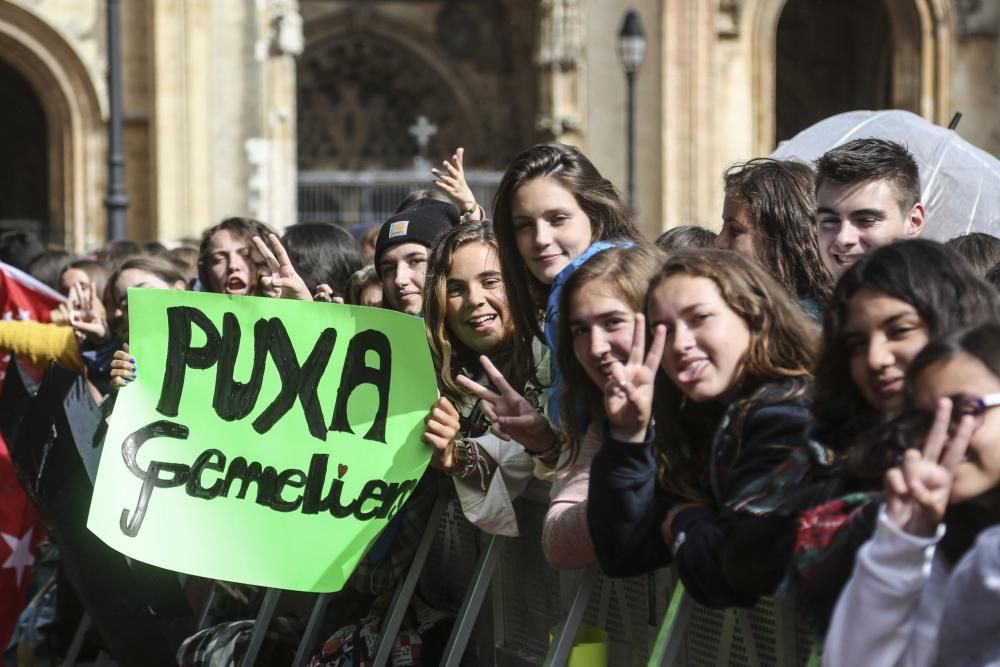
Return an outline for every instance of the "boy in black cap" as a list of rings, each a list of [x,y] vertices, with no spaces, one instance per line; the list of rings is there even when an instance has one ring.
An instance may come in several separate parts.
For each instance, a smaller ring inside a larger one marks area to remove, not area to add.
[[[459,210],[452,204],[430,199],[421,199],[409,208],[391,217],[382,225],[375,244],[374,265],[382,283],[386,307],[413,315],[420,315],[422,311],[422,292],[430,246],[438,236],[460,222]]]

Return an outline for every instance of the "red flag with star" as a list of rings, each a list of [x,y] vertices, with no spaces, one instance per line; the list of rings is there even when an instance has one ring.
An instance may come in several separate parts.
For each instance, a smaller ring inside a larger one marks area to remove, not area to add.
[[[45,531],[19,483],[6,444],[0,435],[0,647],[5,646],[8,642],[24,604],[37,546],[45,536]],[[51,311],[63,301],[61,295],[39,281],[11,266],[0,262],[0,318],[47,322]],[[0,388],[11,356],[0,349]]]

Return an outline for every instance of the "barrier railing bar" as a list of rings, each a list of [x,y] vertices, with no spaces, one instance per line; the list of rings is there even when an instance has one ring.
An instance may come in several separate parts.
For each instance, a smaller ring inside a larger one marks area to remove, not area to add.
[[[807,661],[805,667],[820,667],[821,662],[822,646],[821,642],[816,641],[812,645],[811,651]]]
[[[383,667],[388,663],[396,636],[400,628],[420,575],[431,549],[437,527],[448,501],[443,495],[437,499],[429,517],[427,526],[415,553],[413,560],[405,577],[398,587],[391,602],[386,620],[381,629],[372,667]]]
[[[716,663],[721,665],[729,663],[732,655],[737,622],[735,614],[735,608],[730,607],[722,610],[722,626],[719,635],[719,653],[717,657]]]
[[[647,667],[668,667],[675,664],[680,653],[685,633],[690,622],[693,605],[693,600],[686,592],[682,583],[677,578],[667,609],[660,626],[654,646]]]
[[[325,614],[327,605],[330,598],[330,594],[318,594],[301,640],[297,649],[293,664],[294,667],[304,667],[308,662],[311,656],[311,651],[317,639],[322,621]]]
[[[654,627],[657,623],[658,613],[656,595],[657,586],[655,572],[651,572],[646,575],[647,590],[646,588],[647,606],[647,624]]]
[[[556,667],[567,663],[578,630],[582,621],[587,605],[597,580],[598,574],[598,567],[595,563],[590,565],[582,572],[565,619],[558,627],[543,664],[544,667]]]
[[[75,631],[70,645],[62,663],[62,667],[74,667],[83,645],[86,634],[90,627],[91,623],[91,618],[85,613],[82,617]]]
[[[198,620],[197,627],[198,631],[205,629],[211,610],[217,595],[218,587],[213,583]]]
[[[506,537],[495,535],[489,535],[487,544],[473,573],[473,577],[467,590],[448,641],[441,664],[447,667],[456,667],[460,664],[494,574],[504,547],[507,541]]]
[[[777,667],[796,667],[800,664],[796,639],[796,635],[794,602],[790,597],[774,598],[775,612],[775,626],[777,662]]]
[[[255,663],[256,659],[273,616],[282,591],[279,589],[269,588],[266,592],[253,627],[253,631],[241,667],[252,667]]]
[[[747,655],[747,659],[750,667],[758,667],[761,665],[755,638],[752,631],[752,626],[748,610],[743,608],[734,609],[734,615],[736,627],[742,635],[743,639],[743,644]]]

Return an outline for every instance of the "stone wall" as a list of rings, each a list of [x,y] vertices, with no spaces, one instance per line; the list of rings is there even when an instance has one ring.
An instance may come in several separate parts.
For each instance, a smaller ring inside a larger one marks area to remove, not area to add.
[[[300,6],[293,0],[125,0],[122,8],[128,233],[135,238],[169,240],[192,235],[227,215],[255,215],[281,226],[294,222],[296,165],[302,168],[359,169],[404,167],[417,144],[406,131],[419,114],[440,125],[427,156],[439,160],[460,144],[467,146],[470,166],[499,169],[523,147],[550,138],[578,144],[622,191],[626,191],[626,86],[615,45],[625,10],[638,8],[648,36],[647,56],[637,80],[637,178],[639,222],[650,236],[678,223],[718,226],[722,172],[729,163],[768,153],[775,146],[775,34],[786,0],[313,0]],[[101,0],[0,0],[0,58],[23,74],[38,94],[49,118],[51,223],[67,244],[82,250],[103,241],[106,160],[105,3]],[[1000,7],[995,3],[960,0],[883,0],[890,16],[893,49],[891,100],[941,124],[963,111],[959,133],[987,150],[1000,154],[1000,128],[993,118],[1000,99]],[[374,63],[369,78],[358,75],[338,88],[328,83],[351,52],[360,68],[366,55],[399,53],[397,64]],[[375,125],[362,133],[356,120]]]

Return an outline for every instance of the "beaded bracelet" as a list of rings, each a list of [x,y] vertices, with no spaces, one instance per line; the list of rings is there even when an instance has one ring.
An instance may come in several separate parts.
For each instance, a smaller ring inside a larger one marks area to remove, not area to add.
[[[487,462],[476,443],[468,439],[464,438],[456,441],[454,449],[457,462],[462,466],[460,470],[446,472],[450,476],[465,479],[478,471],[480,478],[480,488],[486,492],[486,481],[488,474]]]

